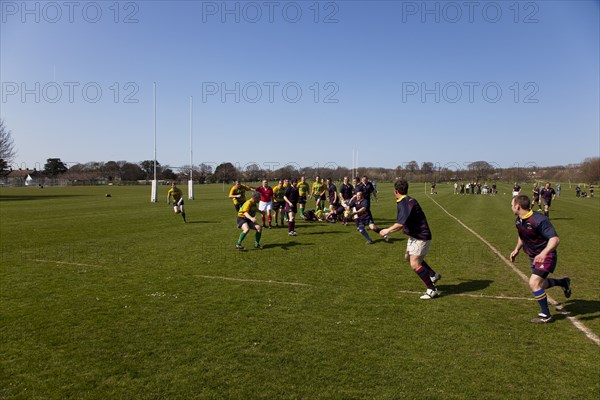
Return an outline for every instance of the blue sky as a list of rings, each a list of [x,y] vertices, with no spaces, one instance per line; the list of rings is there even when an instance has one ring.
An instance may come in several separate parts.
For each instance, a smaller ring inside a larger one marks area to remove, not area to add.
[[[206,2],[198,1],[60,2],[1,1],[0,47],[1,117],[12,132],[18,153],[17,167],[42,167],[48,157],[59,157],[68,163],[95,161],[126,160],[135,162],[153,158],[153,82],[157,88],[157,160],[175,167],[189,164],[189,101],[193,97],[193,164],[231,162],[243,168],[252,162],[268,168],[287,165],[352,167],[353,150],[358,151],[358,165],[391,168],[413,160],[445,166],[462,166],[481,159],[501,167],[576,163],[600,153],[599,36],[600,2],[596,1],[415,1],[308,1]]]

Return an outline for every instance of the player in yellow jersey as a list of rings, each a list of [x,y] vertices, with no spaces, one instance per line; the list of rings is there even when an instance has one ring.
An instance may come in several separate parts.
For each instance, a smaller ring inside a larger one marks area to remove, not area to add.
[[[246,185],[241,184],[239,180],[236,180],[234,186],[230,190],[228,197],[232,199],[237,212],[240,208],[246,201],[246,191],[250,191],[253,189]]]
[[[184,205],[183,194],[181,190],[177,187],[175,182],[173,182],[167,194],[167,202],[170,206],[171,201],[171,197],[173,199],[174,211],[176,214],[181,213],[184,223],[186,223],[186,215],[184,209]]]
[[[240,208],[238,212],[237,222],[238,226],[242,231],[236,244],[236,249],[243,250],[242,242],[251,228],[256,230],[254,247],[257,249],[263,249],[260,244],[261,232],[261,226],[257,223],[256,214],[258,211],[258,206],[261,198],[260,193],[254,192],[250,200],[246,201]]]
[[[299,210],[300,217],[304,219],[304,210],[307,200],[307,196],[309,193],[310,188],[306,180],[305,176],[301,176],[300,181],[296,186],[299,192],[299,198],[298,202]]]
[[[315,199],[316,203],[315,206],[316,210],[319,210],[321,206],[321,197],[323,185],[321,178],[318,176],[316,176],[315,180],[312,185],[311,193],[311,197]]]

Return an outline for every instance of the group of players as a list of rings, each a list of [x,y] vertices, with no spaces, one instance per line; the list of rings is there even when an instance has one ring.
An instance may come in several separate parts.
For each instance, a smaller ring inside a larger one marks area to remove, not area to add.
[[[278,220],[283,227],[284,217],[287,216],[288,236],[296,236],[295,224],[298,211],[303,215],[308,199],[314,199],[317,212],[325,213],[325,204],[329,202],[329,208],[324,219],[334,222],[339,219],[347,226],[349,221],[354,221],[357,229],[370,245],[374,242],[366,231],[367,227],[379,234],[387,243],[389,234],[401,230],[409,236],[405,257],[415,272],[422,280],[427,289],[419,298],[424,299],[432,299],[440,296],[435,284],[442,276],[432,269],[424,259],[428,251],[431,240],[431,232],[424,213],[416,200],[408,196],[408,181],[398,181],[395,186],[395,191],[397,206],[397,222],[388,228],[382,230],[375,225],[371,211],[371,199],[376,197],[376,187],[365,175],[360,180],[354,177],[352,185],[345,176],[339,190],[330,179],[324,180],[318,176],[310,187],[303,176],[299,179],[281,179],[275,188],[270,187],[267,180],[263,180],[262,186],[254,188],[236,181],[229,193],[237,213],[237,226],[242,230],[235,247],[240,250],[244,249],[242,242],[251,229],[256,230],[254,248],[262,249],[260,242],[263,225],[271,229],[274,213],[275,227],[279,226]],[[246,200],[246,191],[254,191],[250,199]],[[258,223],[259,212],[262,216],[262,225]]]
[[[346,226],[350,219],[354,220],[360,233],[366,238],[369,245],[373,242],[366,231],[366,226],[378,234],[379,230],[373,220],[370,207],[372,197],[376,197],[376,188],[364,175],[361,180],[354,178],[352,185],[346,176],[339,190],[329,177],[326,181],[318,175],[312,185],[307,184],[305,175],[298,180],[281,179],[274,188],[270,187],[267,180],[262,180],[262,186],[254,188],[237,181],[230,191],[229,196],[232,200],[238,214],[238,225],[244,233],[251,229],[259,231],[263,227],[272,228],[275,219],[275,227],[284,226],[284,221],[287,220],[288,236],[297,236],[295,228],[297,214],[304,220],[314,215],[315,219],[333,222],[340,220]],[[315,210],[305,211],[308,199],[315,199]],[[262,226],[257,225],[257,211],[262,215]],[[246,191],[254,191],[251,199],[246,201]],[[241,239],[235,247],[242,250]],[[260,243],[255,241],[255,247],[260,249]],[[329,208],[325,209],[328,202]]]
[[[543,215],[549,218],[549,210],[551,206],[552,200],[556,199],[556,191],[551,186],[549,182],[546,182],[545,187],[540,188],[536,182],[532,189],[532,193],[531,208],[533,209],[535,204],[537,205],[538,211],[543,213]],[[521,194],[521,188],[516,181],[513,190],[513,197],[517,196]]]
[[[235,248],[243,250],[242,241],[251,229],[256,230],[254,248],[262,249],[260,242],[262,227],[257,221],[257,214],[261,213],[264,227],[267,217],[268,227],[272,227],[272,212],[278,227],[278,214],[287,214],[289,236],[296,236],[295,217],[299,206],[302,211],[308,198],[314,198],[316,207],[323,211],[325,200],[329,201],[329,215],[338,216],[341,212],[343,223],[347,224],[349,217],[354,220],[360,233],[367,238],[367,243],[373,243],[364,228],[368,226],[387,241],[388,235],[401,230],[408,237],[405,258],[427,288],[420,299],[432,299],[440,296],[435,283],[442,278],[424,259],[429,250],[432,236],[425,214],[417,200],[408,195],[408,181],[398,180],[394,186],[397,209],[397,219],[393,225],[385,229],[380,229],[375,226],[370,210],[371,196],[376,196],[376,188],[364,175],[360,183],[356,177],[351,185],[345,176],[339,192],[329,178],[325,184],[318,176],[310,189],[305,178],[279,181],[275,188],[270,187],[267,180],[263,180],[262,186],[254,188],[244,185],[237,181],[230,191],[229,196],[233,201],[237,214],[237,225],[242,230]],[[510,208],[516,217],[516,227],[518,235],[517,245],[510,255],[510,260],[514,262],[521,249],[529,256],[531,273],[529,286],[540,308],[539,315],[530,321],[539,324],[549,323],[554,321],[549,309],[546,288],[561,287],[567,299],[572,295],[569,276],[558,279],[548,277],[554,272],[557,262],[557,247],[560,241],[555,229],[548,217],[550,202],[555,196],[554,191],[547,182],[539,195],[543,202],[546,197],[544,214],[533,212],[530,197],[520,194],[520,188],[516,183]],[[168,194],[168,203],[172,197],[175,201],[175,211],[181,213],[185,221],[182,192],[173,184]],[[254,190],[250,199],[246,200],[245,192]],[[534,202],[536,202],[534,186]]]

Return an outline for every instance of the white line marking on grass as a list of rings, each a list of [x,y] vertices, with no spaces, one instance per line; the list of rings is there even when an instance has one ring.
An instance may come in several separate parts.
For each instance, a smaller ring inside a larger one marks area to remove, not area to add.
[[[51,263],[65,265],[70,265],[86,267],[91,267],[98,268],[102,266],[97,265],[85,264],[81,263],[77,263],[60,261],[50,260],[36,259],[32,259],[31,261],[43,263]]]
[[[507,300],[516,300],[535,301],[534,298],[517,297],[505,296],[481,295],[461,293],[447,293],[447,296],[458,296],[476,298],[498,299]],[[423,292],[401,290],[398,292],[408,294],[423,294]],[[440,293],[443,297],[444,292],[440,291]]]
[[[489,247],[494,254],[495,254],[520,277],[525,283],[529,283],[529,278],[504,256],[486,240],[476,232],[450,213],[430,196],[428,196],[433,202],[449,216],[458,222],[462,226]],[[558,312],[565,316],[575,327],[581,331],[591,340],[596,344],[600,346],[600,337],[591,330],[574,316],[570,314],[567,310],[551,297],[547,294],[547,298],[550,304],[554,306]]]
[[[299,286],[304,286],[309,287],[313,285],[311,285],[302,283],[292,282],[279,281],[269,280],[259,280],[251,279],[235,278],[219,276],[213,276],[197,275],[197,277],[209,279],[224,280],[228,281],[245,282],[257,283],[276,284],[286,285]]]

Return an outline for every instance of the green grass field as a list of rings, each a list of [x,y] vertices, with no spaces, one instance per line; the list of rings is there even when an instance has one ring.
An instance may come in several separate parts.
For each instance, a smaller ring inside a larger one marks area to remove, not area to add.
[[[298,237],[289,237],[285,229],[266,230],[262,238],[263,250],[252,250],[253,232],[245,240],[246,252],[233,249],[238,235],[233,208],[222,185],[196,186],[196,201],[186,201],[188,225],[165,202],[167,187],[160,187],[159,204],[150,203],[150,187],[1,188],[0,193],[1,266],[0,271],[0,399],[473,399],[597,399],[600,395],[600,348],[563,315],[556,313],[556,323],[540,326],[528,322],[539,310],[525,282],[481,241],[442,210],[440,205],[508,257],[517,240],[508,186],[500,186],[500,196],[453,195],[449,184],[438,185],[438,194],[430,198],[428,187],[415,183],[409,193],[422,204],[435,235],[427,261],[444,276],[438,285],[443,297],[425,302],[418,297],[425,287],[402,258],[407,238],[398,232],[390,243],[379,240],[370,247],[353,227],[339,224],[298,222]],[[553,204],[551,218],[561,238],[556,276],[571,276],[574,295],[567,301],[559,288],[548,292],[595,335],[600,335],[600,199],[577,199],[565,184],[562,195]],[[396,219],[392,185],[379,184],[380,196],[372,208],[377,225],[387,227]],[[528,259],[523,253],[514,265],[528,275]]]

